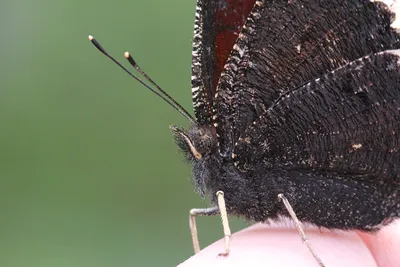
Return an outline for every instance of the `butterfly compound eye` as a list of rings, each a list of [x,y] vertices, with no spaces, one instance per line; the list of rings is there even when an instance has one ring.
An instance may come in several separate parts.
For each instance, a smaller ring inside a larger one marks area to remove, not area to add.
[[[195,145],[185,131],[177,127],[173,126],[170,126],[171,130],[172,130],[177,144],[181,149],[189,160],[193,160],[195,159],[200,160],[203,156],[197,149]]]

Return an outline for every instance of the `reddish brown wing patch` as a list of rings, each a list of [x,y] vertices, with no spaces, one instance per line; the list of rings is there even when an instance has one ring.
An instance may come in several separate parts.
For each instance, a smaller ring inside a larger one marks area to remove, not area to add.
[[[216,36],[215,45],[215,69],[213,75],[213,91],[215,92],[218,82],[220,76],[223,70],[225,64],[230,54],[240,32],[246,20],[254,5],[255,0],[228,0],[223,8],[217,10],[216,15],[217,32]]]

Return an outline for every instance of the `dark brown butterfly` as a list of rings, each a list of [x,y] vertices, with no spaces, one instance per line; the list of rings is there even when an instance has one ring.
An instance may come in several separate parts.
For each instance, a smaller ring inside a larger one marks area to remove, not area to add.
[[[389,6],[379,1],[357,0],[348,1],[328,0],[315,1],[277,0],[252,1],[248,0],[197,0],[193,49],[192,86],[195,120],[165,93],[168,102],[192,121],[189,129],[172,128],[177,143],[193,166],[193,180],[200,194],[210,198],[215,207],[192,210],[192,230],[196,251],[198,247],[194,216],[221,213],[226,218],[225,212],[261,222],[285,216],[322,227],[333,229],[375,231],[400,215],[400,49],[400,36],[393,24],[396,16]],[[229,232],[226,219],[224,221],[228,253]],[[314,253],[319,265],[324,265]]]

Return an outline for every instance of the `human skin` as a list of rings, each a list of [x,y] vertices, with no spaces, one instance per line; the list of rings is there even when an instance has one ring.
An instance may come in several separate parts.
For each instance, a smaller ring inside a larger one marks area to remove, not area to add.
[[[263,224],[257,224],[233,234],[231,242],[231,251],[228,257],[222,257],[217,255],[224,251],[224,243],[222,239],[207,247],[178,266],[180,267],[213,266],[250,266],[254,267],[261,266],[265,267],[284,266],[296,266],[318,267],[317,263],[301,240],[297,231],[292,225],[274,224],[269,225]],[[400,221],[396,221],[374,234],[369,234],[356,231],[338,231],[319,229],[315,227],[306,227],[305,231],[312,246],[326,266],[339,267],[343,266],[384,267],[395,267],[400,266]]]

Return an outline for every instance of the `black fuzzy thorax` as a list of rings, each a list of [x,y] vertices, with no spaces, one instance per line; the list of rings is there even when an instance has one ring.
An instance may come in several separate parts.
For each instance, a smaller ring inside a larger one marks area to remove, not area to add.
[[[196,185],[203,185],[204,187],[197,188],[202,192],[205,192],[207,196],[215,206],[217,204],[216,191],[223,191],[225,194],[225,199],[228,213],[239,216],[243,216],[250,220],[259,221],[264,221],[268,218],[275,218],[278,214],[277,195],[272,184],[268,182],[263,183],[259,178],[262,173],[251,172],[241,173],[229,158],[224,158],[218,153],[214,153],[208,155],[202,160],[193,163],[193,177]],[[261,192],[268,192],[267,196]]]

